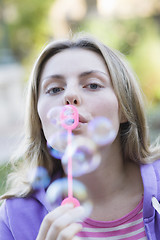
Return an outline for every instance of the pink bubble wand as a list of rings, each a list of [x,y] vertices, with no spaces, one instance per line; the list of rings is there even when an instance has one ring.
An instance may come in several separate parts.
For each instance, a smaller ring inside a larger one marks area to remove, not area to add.
[[[68,132],[67,144],[69,148],[69,150],[72,144],[72,130],[76,128],[78,126],[79,122],[79,115],[77,109],[77,108],[72,105],[67,105],[63,107],[63,108],[60,115],[61,124]],[[80,206],[80,205],[79,201],[75,198],[73,196],[73,184],[72,167],[72,156],[70,152],[69,151],[68,166],[68,197],[63,200],[61,204],[62,205],[66,204],[67,203],[73,203],[74,206]],[[69,111],[69,115],[68,113]]]

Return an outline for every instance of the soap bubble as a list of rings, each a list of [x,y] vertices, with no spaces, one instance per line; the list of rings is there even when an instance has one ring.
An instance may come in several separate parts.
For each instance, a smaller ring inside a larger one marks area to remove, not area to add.
[[[90,135],[95,143],[101,146],[106,145],[112,142],[114,139],[116,135],[116,134],[110,121],[110,120],[104,117],[97,117],[95,118],[89,122],[88,126],[88,130]]]
[[[100,163],[100,156],[98,152],[97,151],[96,144],[91,140],[87,138],[85,138],[81,136],[76,136],[72,144],[68,146],[62,158],[62,164],[65,172],[68,173],[68,161],[71,156],[72,160],[72,175],[77,177],[95,170],[99,165]]]
[[[52,128],[50,132],[50,136],[47,137],[50,138],[54,138],[52,137],[56,135],[54,134],[59,134],[59,133],[64,131],[65,129],[62,127],[60,117],[61,112],[63,108],[61,107],[54,107],[52,108],[51,108],[47,114],[47,117],[52,125]]]
[[[68,131],[66,130],[71,130],[75,128],[77,126],[78,122],[78,112],[76,108],[74,106],[70,105],[66,105],[62,107],[55,107],[51,109],[50,110],[47,115],[48,119],[50,119],[51,122],[53,126],[53,130],[51,132],[52,135],[48,137],[47,141],[47,145],[49,148],[51,155],[55,157],[60,158],[62,152],[63,153],[64,152],[67,146],[68,142]],[[50,148],[51,146],[52,148],[52,149]]]
[[[47,147],[49,151],[50,155],[57,159],[61,159],[64,153],[57,150],[53,148],[47,143]]]
[[[45,188],[49,185],[50,181],[50,176],[49,178],[48,172],[44,167],[40,166],[31,170],[30,171],[28,175],[29,181],[31,184],[33,189],[36,189]]]
[[[53,209],[57,207],[61,204],[64,199],[68,198],[68,182],[67,178],[62,178],[54,181],[48,188],[46,192],[46,199],[49,204],[51,209]],[[92,209],[92,205],[91,201],[90,201],[87,193],[87,189],[84,185],[84,184],[77,180],[73,179],[73,197],[77,199],[79,201],[80,205],[84,207],[86,212],[87,212],[88,217],[90,214]]]
[[[67,146],[68,142],[68,134],[66,130],[65,129],[61,129],[61,131],[59,131],[55,132],[51,137],[50,136],[47,142],[47,145],[50,146],[56,150],[63,153],[65,150]]]
[[[52,110],[51,108],[47,114],[47,117],[53,125],[58,126],[60,126],[61,122],[60,121],[60,115],[63,108],[59,106],[55,106],[57,107],[53,107]]]
[[[47,115],[47,117],[50,121],[52,125],[52,131],[51,129],[50,134],[47,138],[47,146],[49,149],[50,154],[55,157],[56,156],[58,156],[58,152],[64,152],[67,145],[67,131],[61,126],[60,115],[61,112],[63,108],[61,107],[55,107],[51,109],[50,109]],[[52,150],[53,149],[55,150]]]
[[[63,107],[63,111],[62,109],[64,117],[70,117],[74,115],[75,111],[75,107],[72,105],[66,105]]]

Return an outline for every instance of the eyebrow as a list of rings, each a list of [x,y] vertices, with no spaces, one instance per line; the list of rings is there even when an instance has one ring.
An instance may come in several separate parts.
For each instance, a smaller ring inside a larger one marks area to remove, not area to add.
[[[54,79],[64,79],[64,76],[59,74],[52,74],[54,75],[50,75],[46,77],[43,79],[41,80],[43,81],[48,80],[53,78]]]
[[[93,70],[89,71],[86,71],[79,74],[78,77],[83,78],[81,77],[85,77],[92,74],[102,74],[106,76],[107,77],[109,77],[108,74],[107,74],[104,72],[97,70]],[[51,79],[65,79],[65,77],[63,75],[59,74],[55,74],[48,76],[43,79],[42,81],[48,80]]]
[[[110,77],[109,76],[107,73],[97,70],[90,70],[92,71],[87,71],[80,74],[79,77],[83,77],[93,74],[102,74],[106,76],[106,77]]]

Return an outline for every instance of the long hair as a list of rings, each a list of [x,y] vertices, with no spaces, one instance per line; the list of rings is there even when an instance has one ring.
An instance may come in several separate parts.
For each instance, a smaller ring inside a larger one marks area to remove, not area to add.
[[[90,50],[99,54],[104,60],[108,69],[112,83],[116,96],[117,96],[121,111],[127,121],[124,123],[120,124],[120,133],[122,152],[125,161],[134,161],[138,164],[145,164],[151,162],[160,157],[160,151],[158,147],[153,149],[150,145],[147,125],[143,101],[143,95],[137,83],[137,78],[131,69],[121,53],[105,45],[98,40],[90,36],[80,36],[68,40],[54,41],[48,44],[43,50],[35,63],[30,79],[29,83],[27,100],[25,124],[25,130],[23,146],[20,146],[21,151],[14,158],[13,162],[14,170],[8,177],[8,182],[10,186],[10,190],[3,196],[0,198],[3,199],[13,197],[24,197],[32,192],[32,187],[28,180],[28,172],[34,167],[41,166],[45,167],[52,176],[57,172],[62,170],[61,161],[53,158],[49,153],[47,148],[46,141],[41,125],[40,119],[37,112],[38,94],[39,83],[43,69],[48,59],[56,54],[66,49],[73,49],[77,48]]]

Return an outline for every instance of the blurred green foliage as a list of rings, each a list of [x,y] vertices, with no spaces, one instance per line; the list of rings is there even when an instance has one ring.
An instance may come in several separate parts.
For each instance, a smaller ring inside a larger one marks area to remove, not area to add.
[[[159,58],[160,54],[160,19],[159,15],[146,18],[116,19],[116,18],[108,20],[97,15],[95,16],[87,16],[83,20],[73,24],[73,22],[69,27],[74,32],[84,31],[93,34],[110,46],[119,50],[126,55],[128,59],[138,76],[139,77],[141,86],[149,102],[156,103],[160,102],[160,62]],[[9,43],[17,59],[27,66],[29,66],[30,70],[35,58],[49,39],[54,37],[53,34],[54,30],[51,23],[49,23],[49,12],[54,2],[54,0],[8,0],[2,1],[4,6],[8,11],[7,23]]]
[[[35,54],[46,42],[49,38],[50,32],[50,28],[48,22],[48,17],[47,19],[49,9],[54,0],[23,0],[25,1],[17,0],[5,0],[3,4],[5,9],[8,9],[8,14],[10,14],[11,20],[7,17],[7,26],[8,32],[9,44],[18,60],[21,61],[28,59],[29,61],[31,55]]]
[[[112,47],[117,49],[125,55],[139,78],[140,84],[149,102],[152,102],[151,106],[160,102],[160,45],[160,22],[153,17],[148,18],[139,18],[123,20],[117,19],[112,20],[98,19],[88,19],[87,21],[83,21],[80,30],[85,30],[90,33],[95,35],[101,39],[107,44]]]
[[[5,192],[6,188],[6,182],[7,176],[11,169],[10,165],[3,164],[5,165],[1,165],[0,168],[0,196]]]
[[[148,110],[147,119],[148,117],[148,122],[150,133],[150,137],[151,143],[152,143],[159,141],[160,144],[160,104],[159,104],[155,107],[153,107]]]

